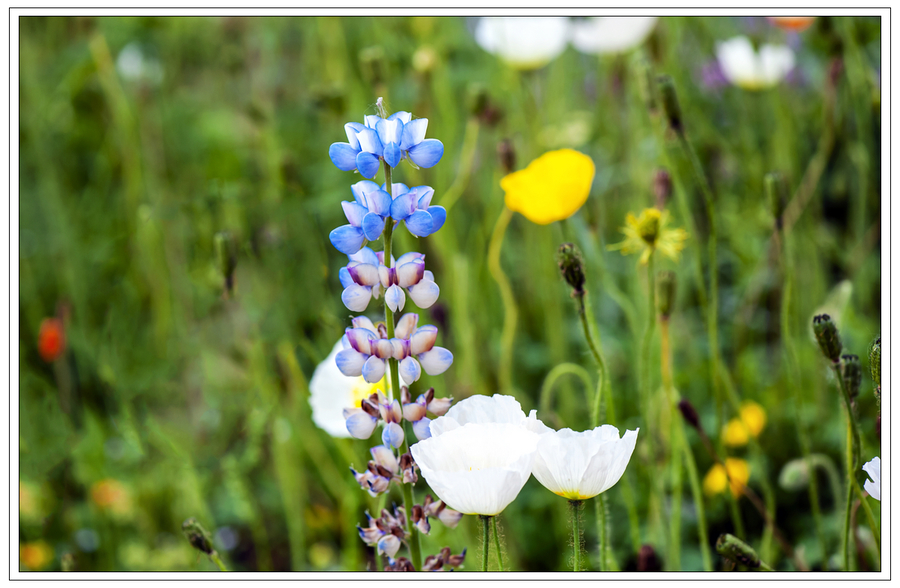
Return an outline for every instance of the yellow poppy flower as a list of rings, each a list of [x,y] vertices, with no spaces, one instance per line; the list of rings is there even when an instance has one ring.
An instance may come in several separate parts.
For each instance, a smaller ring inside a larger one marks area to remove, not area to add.
[[[680,228],[674,229],[665,228],[669,217],[668,211],[661,211],[655,208],[646,208],[637,218],[630,212],[626,218],[626,226],[619,230],[626,235],[626,239],[620,243],[608,245],[607,250],[621,250],[623,255],[641,252],[640,264],[646,264],[654,250],[658,249],[661,253],[677,261],[680,251],[685,247],[684,242],[689,236],[685,230]]]
[[[725,444],[733,447],[746,445],[749,440],[749,436],[757,437],[765,426],[767,418],[764,408],[753,401],[743,403],[739,411],[739,417],[731,419],[723,429],[723,435]]]
[[[595,166],[590,157],[572,149],[562,149],[545,153],[530,163],[525,169],[508,174],[499,182],[505,193],[505,204],[512,211],[519,212],[536,224],[544,225],[570,217],[584,204],[588,197],[595,172]]]
[[[732,495],[736,497],[740,495],[742,491],[742,486],[746,485],[749,479],[750,472],[749,465],[745,460],[737,458],[726,458],[724,467],[719,463],[714,464],[707,473],[703,481],[704,492],[708,495],[714,495],[723,492],[728,484],[728,476],[731,476],[731,481],[730,488]],[[726,477],[726,468],[729,475]]]
[[[36,571],[44,569],[52,562],[54,554],[52,547],[42,540],[21,544],[20,549],[20,561],[31,570]]]

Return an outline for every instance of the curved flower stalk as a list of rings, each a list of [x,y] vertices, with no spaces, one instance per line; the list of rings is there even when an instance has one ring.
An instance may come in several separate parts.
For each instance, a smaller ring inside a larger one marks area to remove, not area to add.
[[[351,311],[360,312],[364,311],[372,298],[379,299],[383,292],[385,296],[385,302],[391,310],[395,312],[403,309],[406,297],[404,289],[416,305],[424,309],[430,307],[438,298],[440,290],[434,280],[433,273],[424,269],[424,255],[416,252],[410,252],[403,255],[396,261],[391,260],[391,267],[383,265],[383,252],[376,253],[364,246],[358,253],[351,255],[349,264],[338,272],[341,283],[345,288],[341,297],[346,307]]]
[[[534,160],[524,169],[507,175],[501,181],[501,187],[505,193],[505,205],[512,211],[519,212],[536,224],[544,225],[570,217],[585,203],[589,195],[595,172],[595,165],[590,157],[572,149],[562,149],[548,152]]]
[[[496,515],[503,511],[516,497],[530,476],[539,435],[523,427],[505,423],[477,423],[471,422],[416,443],[410,448],[422,475],[441,500],[454,509],[464,514]],[[432,427],[440,421],[442,417],[432,422]]]
[[[634,450],[639,430],[628,431],[620,438],[618,429],[611,425],[603,425],[588,431],[576,432],[568,428],[557,431],[548,428],[539,440],[532,473],[542,485],[552,492],[569,500],[586,500],[604,492],[617,483],[622,476]]]
[[[658,17],[591,17],[580,19],[573,19],[571,26],[571,43],[580,52],[590,54],[621,53],[641,45],[650,34],[658,21]]]
[[[437,139],[425,139],[428,119],[412,119],[410,112],[397,112],[386,118],[374,115],[365,115],[365,124],[352,122],[345,125],[348,143],[339,142],[333,143],[329,149],[329,156],[335,166],[344,171],[357,171],[366,178],[373,178],[377,173],[382,161],[395,168],[402,159],[407,159],[416,166],[430,168],[437,164],[443,154],[443,144]]]
[[[339,370],[346,376],[357,376],[362,375],[367,382],[377,382],[383,377],[386,369],[385,360],[394,359],[399,361],[399,373],[404,382],[409,385],[418,380],[423,369],[428,375],[439,375],[448,369],[453,360],[453,355],[449,350],[434,345],[437,335],[437,327],[429,325],[417,328],[418,315],[408,312],[398,321],[394,338],[388,339],[382,334],[383,326],[379,329],[366,316],[353,319],[354,328],[348,328],[343,340],[344,349],[337,354],[336,361]]]
[[[748,90],[759,90],[771,87],[781,81],[795,65],[794,53],[787,45],[764,44],[756,52],[749,38],[745,36],[739,36],[717,44],[716,54],[724,75],[732,84]]]
[[[343,201],[342,205],[348,224],[332,230],[328,237],[337,250],[348,255],[357,254],[367,241],[374,241],[381,237],[387,221],[403,222],[412,235],[419,237],[426,237],[434,233],[442,227],[446,219],[446,210],[441,206],[431,205],[435,190],[428,186],[419,186],[411,188],[401,183],[393,183],[390,195],[385,184],[379,185],[372,181],[364,180],[351,186],[354,202]]]
[[[482,49],[498,57],[512,67],[521,70],[532,70],[542,67],[554,59],[565,50],[569,37],[569,19],[560,17],[533,17],[529,18],[495,17],[483,17],[478,21],[475,31],[475,40]]]
[[[314,424],[328,433],[331,437],[344,438],[351,436],[346,427],[346,417],[342,415],[346,407],[360,407],[362,400],[369,398],[379,388],[385,389],[384,380],[373,383],[367,382],[360,376],[349,378],[339,370],[335,361],[337,354],[345,348],[339,340],[330,353],[315,369],[309,383],[310,394],[309,399]]]
[[[871,479],[867,479],[864,483],[864,490],[872,497],[879,501],[880,501],[880,491],[881,487],[880,474],[880,457],[877,456],[865,464],[862,469],[866,472]]]

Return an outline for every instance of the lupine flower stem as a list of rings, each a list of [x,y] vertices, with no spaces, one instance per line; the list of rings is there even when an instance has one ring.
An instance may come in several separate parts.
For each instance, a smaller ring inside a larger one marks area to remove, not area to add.
[[[503,566],[500,539],[497,526],[496,516],[492,516],[490,521],[491,525],[494,542],[495,549],[497,553],[499,571],[503,573],[504,569]]]
[[[576,572],[583,570],[581,548],[581,523],[580,525],[581,512],[583,505],[583,501],[577,500],[569,500],[572,520],[573,532],[573,567]]]
[[[482,522],[482,527],[483,531],[482,536],[482,572],[488,572],[489,552],[489,539],[490,531],[489,522],[492,517],[483,515],[478,515]]]
[[[498,379],[500,391],[506,393],[512,393],[512,355],[518,311],[509,280],[502,269],[500,261],[500,252],[506,229],[512,217],[513,213],[510,209],[504,206],[497,221],[489,243],[488,256],[488,266],[491,274],[499,287],[504,308],[504,320],[501,338],[501,350]]]
[[[421,570],[422,559],[418,531],[413,524],[412,519],[414,500],[412,490],[412,484],[401,483],[404,505],[411,563],[416,570]],[[390,381],[388,388],[388,400],[392,402],[395,389],[399,396],[400,384],[398,364],[396,359],[390,358],[388,362]],[[389,267],[393,266],[391,254],[393,220],[387,220],[383,234],[384,242],[384,264]],[[395,328],[393,313],[385,302],[385,321],[388,339],[393,339]],[[387,193],[392,196],[392,182],[391,167],[384,161],[384,170]],[[406,432],[400,454],[408,453],[408,430]]]

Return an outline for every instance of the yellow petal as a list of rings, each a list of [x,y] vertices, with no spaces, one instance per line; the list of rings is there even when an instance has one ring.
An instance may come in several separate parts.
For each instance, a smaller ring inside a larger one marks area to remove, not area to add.
[[[724,444],[731,447],[734,447],[746,445],[749,439],[748,430],[745,424],[739,419],[731,419],[724,428],[723,433]]]
[[[767,419],[765,411],[762,406],[754,402],[744,402],[740,409],[740,419],[753,437],[757,437],[764,428]]]
[[[563,149],[546,153],[533,161],[525,169],[509,174],[501,180],[501,186],[505,192],[505,203],[509,209],[520,213],[534,223],[544,225],[567,218],[575,213],[587,200],[595,172],[595,166],[590,157],[571,149]]]

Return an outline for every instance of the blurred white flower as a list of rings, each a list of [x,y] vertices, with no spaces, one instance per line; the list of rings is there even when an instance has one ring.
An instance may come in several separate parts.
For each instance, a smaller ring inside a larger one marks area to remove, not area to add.
[[[864,484],[864,488],[867,493],[875,499],[880,501],[880,491],[881,487],[880,478],[880,457],[875,457],[864,465],[862,469],[867,473],[871,480],[866,480]]]
[[[593,17],[582,19],[576,19],[572,21],[571,30],[571,43],[579,52],[591,54],[616,53],[623,52],[638,46],[645,40],[656,25],[657,17]]]
[[[519,403],[513,396],[494,394],[493,396],[475,395],[462,400],[450,408],[445,415],[433,420],[430,425],[431,436],[437,436],[470,423],[485,424],[509,424],[521,427],[540,434],[548,430],[536,417],[536,411],[532,410],[530,414],[526,417]]]
[[[159,61],[151,57],[145,56],[140,46],[137,42],[131,42],[124,47],[120,52],[116,60],[116,68],[120,75],[127,80],[136,81],[144,80],[156,84],[160,83],[163,77],[163,71]]]
[[[761,46],[758,53],[754,49],[750,40],[745,36],[739,36],[717,44],[717,57],[726,78],[733,84],[748,90],[759,90],[773,86],[783,79],[794,66],[795,62],[793,51],[787,45],[774,45],[766,44]]]
[[[441,500],[453,509],[465,514],[496,515],[503,511],[516,497],[530,476],[539,435],[522,426],[506,423],[470,422],[412,445],[411,451],[423,477]],[[432,426],[446,417],[435,419]]]
[[[350,437],[343,412],[344,408],[359,407],[361,400],[367,398],[378,389],[384,390],[384,382],[368,383],[362,376],[348,377],[341,373],[337,366],[335,358],[343,348],[340,340],[335,346],[329,356],[316,367],[309,384],[310,394],[309,400],[312,410],[312,418],[315,424],[333,437],[344,438]]]
[[[558,17],[483,17],[476,23],[475,40],[483,49],[495,55],[515,68],[525,70],[537,69],[545,65],[562,53],[565,49],[569,38],[569,19]]]
[[[540,436],[532,472],[541,484],[556,494],[570,500],[587,500],[607,490],[617,483],[623,474],[635,447],[638,430],[627,431],[620,439],[618,429],[611,425],[603,425],[588,431],[575,432],[568,428],[557,431],[551,430]]]

